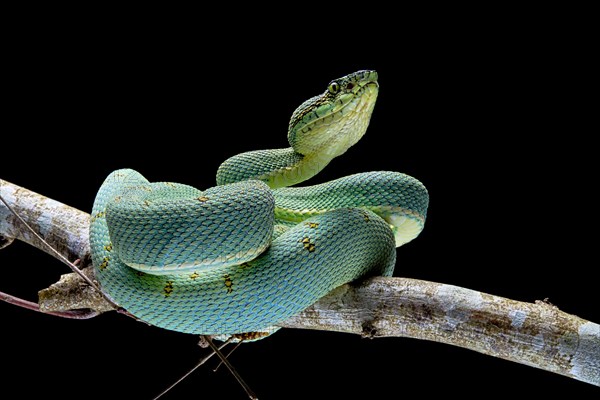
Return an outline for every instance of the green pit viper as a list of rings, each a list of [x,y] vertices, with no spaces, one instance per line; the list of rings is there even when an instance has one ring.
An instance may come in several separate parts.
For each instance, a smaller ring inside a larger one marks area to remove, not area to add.
[[[306,101],[293,112],[288,129],[289,148],[246,152],[226,160],[217,171],[217,186],[202,191],[184,184],[167,182],[151,183],[135,170],[121,169],[110,174],[100,188],[93,206],[90,230],[91,252],[97,278],[104,292],[119,305],[139,319],[165,329],[200,335],[227,335],[251,332],[272,332],[272,327],[306,308],[339,285],[372,275],[391,276],[396,261],[396,248],[416,237],[424,227],[429,194],[418,180],[402,173],[382,171],[356,174],[314,186],[287,187],[304,181],[318,173],[331,161],[359,141],[367,129],[379,90],[377,72],[364,70],[333,80],[325,92]]]

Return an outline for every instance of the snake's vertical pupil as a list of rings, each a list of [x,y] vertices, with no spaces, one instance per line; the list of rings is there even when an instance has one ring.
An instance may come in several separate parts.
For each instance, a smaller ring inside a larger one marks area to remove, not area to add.
[[[336,94],[338,92],[340,88],[338,83],[336,82],[331,82],[328,87],[328,91],[332,94]]]

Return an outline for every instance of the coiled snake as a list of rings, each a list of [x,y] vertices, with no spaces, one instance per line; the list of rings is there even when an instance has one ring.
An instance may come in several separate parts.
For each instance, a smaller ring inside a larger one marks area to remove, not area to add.
[[[246,152],[228,159],[217,170],[217,186],[204,191],[183,184],[166,182],[150,183],[141,174],[129,169],[117,170],[109,175],[99,190],[93,206],[90,236],[93,264],[102,289],[118,304],[141,320],[165,329],[203,335],[219,335],[264,331],[304,309],[339,285],[371,275],[392,275],[397,247],[415,238],[423,228],[429,197],[424,186],[414,178],[398,172],[373,172],[357,174],[314,186],[288,187],[312,177],[359,140],[367,129],[379,89],[376,71],[359,71],[330,82],[325,92],[304,102],[293,114],[288,129],[289,148]]]

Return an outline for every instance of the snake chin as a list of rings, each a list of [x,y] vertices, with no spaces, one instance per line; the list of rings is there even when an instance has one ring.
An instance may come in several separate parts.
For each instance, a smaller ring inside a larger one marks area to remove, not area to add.
[[[420,218],[407,215],[392,215],[385,219],[389,224],[394,234],[396,245],[398,247],[411,241],[417,237],[423,229],[424,221]]]
[[[301,105],[294,113],[291,118],[288,136],[288,141],[295,151],[302,155],[315,157],[332,159],[344,153],[352,146],[358,142],[366,132],[377,99],[378,91],[377,75],[375,71],[361,71],[335,80],[330,85],[335,83],[342,89],[334,95],[327,91],[321,95],[311,98]]]

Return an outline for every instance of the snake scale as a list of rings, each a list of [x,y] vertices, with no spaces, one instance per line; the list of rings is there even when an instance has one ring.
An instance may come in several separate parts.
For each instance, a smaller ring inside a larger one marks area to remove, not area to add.
[[[135,170],[123,169],[112,172],[100,187],[93,206],[90,230],[91,251],[97,279],[103,289],[116,303],[141,320],[169,330],[202,335],[223,335],[270,331],[271,327],[304,309],[339,285],[371,275],[391,276],[395,264],[397,247],[415,238],[423,228],[428,204],[428,192],[418,180],[402,173],[382,171],[356,174],[313,186],[290,187],[315,175],[331,161],[359,141],[367,129],[379,90],[377,72],[365,69],[332,81],[325,92],[306,101],[293,112],[288,129],[289,148],[246,152],[226,160],[218,169],[216,186],[203,191],[184,184],[165,182],[151,183]]]

